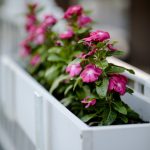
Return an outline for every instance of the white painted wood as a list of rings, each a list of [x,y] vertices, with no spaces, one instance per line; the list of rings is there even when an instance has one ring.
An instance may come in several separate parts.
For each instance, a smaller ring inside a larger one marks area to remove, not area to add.
[[[117,150],[150,150],[150,123],[143,124],[125,125],[119,125],[106,127],[89,127],[85,124],[67,109],[57,100],[51,95],[29,75],[13,60],[6,56],[1,57],[1,63],[9,70],[13,70],[15,78],[15,82],[11,88],[15,88],[15,98],[16,104],[15,108],[16,116],[16,121],[28,136],[31,141],[36,145],[37,149],[44,150],[101,150],[99,149],[106,150],[114,149]],[[148,97],[144,96],[140,93],[135,92],[133,96],[129,95],[125,95],[123,98],[124,101],[130,105],[133,109],[139,113],[144,120],[150,121],[150,102]],[[2,79],[7,80],[7,77]],[[34,95],[36,91],[36,96]],[[143,79],[140,80],[143,81]]]
[[[109,149],[116,150],[149,150],[150,148],[150,125],[148,124],[144,124],[146,125],[125,125],[119,126],[103,127],[95,128],[91,129],[92,135],[93,135],[91,140],[93,141],[92,148],[92,150],[101,150],[99,149],[106,150],[111,150]]]

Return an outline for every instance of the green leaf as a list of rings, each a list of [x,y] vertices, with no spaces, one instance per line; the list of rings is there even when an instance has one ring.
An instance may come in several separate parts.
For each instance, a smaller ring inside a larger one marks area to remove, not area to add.
[[[126,54],[126,52],[124,51],[117,50],[115,51],[108,51],[107,55],[110,56],[122,56]]]
[[[111,108],[107,109],[106,109],[103,114],[103,118],[102,123],[104,125],[110,125],[115,121],[117,117],[117,113],[116,112],[111,110]]]
[[[101,84],[96,86],[96,91],[100,98],[105,97],[107,93],[109,80],[107,79],[109,78],[104,78]]]
[[[67,105],[68,107],[70,103],[71,105],[73,98],[73,96],[68,96],[70,97],[63,98],[61,101],[62,104],[67,107]]]
[[[77,96],[81,99],[83,99],[87,96],[91,96],[92,95],[89,87],[88,86],[84,86],[78,90],[75,90]]]
[[[57,76],[59,72],[58,69],[60,67],[56,66],[51,66],[50,68],[46,70],[45,74],[45,78],[49,81],[53,81]]]
[[[111,65],[107,71],[107,73],[123,73],[125,70],[132,74],[136,74],[135,73],[132,69],[128,69],[124,67],[118,66],[113,64],[109,64]]]
[[[103,42],[99,42],[97,45],[98,48],[101,48],[107,44]]]
[[[130,69],[127,69],[125,68],[129,73],[134,74],[135,74],[134,70]]]
[[[84,116],[80,119],[84,122],[87,122],[96,116],[96,114],[89,114]]]
[[[78,30],[77,31],[78,34],[82,34],[88,31],[88,29],[86,28],[82,28]]]
[[[73,87],[73,91],[74,91],[76,87],[79,83],[81,80],[81,79],[82,78],[78,77],[75,82],[74,86]]]
[[[36,13],[39,13],[45,9],[45,7],[43,6],[41,7],[36,9]]]
[[[61,47],[53,47],[49,49],[48,48],[48,53],[60,53],[62,49]]]
[[[53,62],[66,62],[66,60],[57,55],[53,54],[53,55],[48,56],[48,61]]]
[[[120,116],[120,118],[124,123],[128,123],[128,118],[125,116]]]
[[[83,60],[79,58],[77,58],[75,59],[68,64],[68,66],[72,64],[76,64],[81,62]]]
[[[66,89],[64,93],[66,95],[73,87],[73,85],[69,85]]]
[[[58,77],[53,83],[50,89],[50,93],[54,93],[52,92],[58,87],[60,83],[66,79],[70,78],[69,77],[69,75],[62,75]]]
[[[137,120],[140,119],[139,114],[137,113],[128,106],[128,118],[137,119]]]
[[[122,67],[118,66],[111,65],[113,66],[110,66],[109,71],[108,69],[107,73],[122,73],[126,70]]]
[[[114,104],[113,107],[115,110],[122,114],[127,115],[127,109],[126,108],[121,101],[117,101],[112,104]]]
[[[126,87],[126,92],[130,93],[128,94],[133,94],[134,92],[134,90],[128,87]]]
[[[103,69],[107,68],[108,66],[108,61],[107,60],[103,60],[98,62],[97,61],[96,66],[97,66]]]

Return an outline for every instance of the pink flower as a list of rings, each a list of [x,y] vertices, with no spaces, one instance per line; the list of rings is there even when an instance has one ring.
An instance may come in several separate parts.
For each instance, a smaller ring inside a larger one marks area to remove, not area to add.
[[[22,49],[19,51],[19,55],[24,58],[28,56],[29,56],[31,49],[30,47],[25,47],[27,48]]]
[[[109,50],[114,51],[118,50],[112,46],[114,45],[112,45],[112,44],[108,44],[107,46]]]
[[[30,31],[31,27],[35,25],[37,20],[35,15],[34,14],[30,14],[26,16],[26,24],[25,25],[26,31]]]
[[[68,29],[70,30],[63,32],[65,33],[63,33],[58,36],[62,39],[69,39],[73,37],[74,33],[72,29]]]
[[[30,62],[31,65],[34,66],[35,66],[40,63],[41,59],[40,55],[36,54],[37,55],[33,56]]]
[[[99,76],[102,74],[102,70],[94,65],[92,64],[88,64],[90,65],[87,65],[80,75],[81,79],[82,77],[83,82],[90,83],[88,82],[93,82],[97,80],[98,80]]]
[[[19,55],[22,57],[26,57],[30,54],[31,50],[31,47],[29,46],[29,42],[27,38],[26,40],[22,41],[20,45],[21,45],[21,50],[19,51]]]
[[[69,19],[73,17],[75,15],[80,16],[81,15],[83,10],[82,6],[78,5],[74,5],[76,6],[72,6],[68,8],[64,15],[65,20],[66,19]]]
[[[43,44],[45,40],[45,35],[43,34],[40,34],[36,35],[33,42],[38,45]]]
[[[42,24],[43,27],[45,28],[50,27],[56,24],[57,21],[56,18],[51,15],[47,15],[47,17],[46,15]]]
[[[33,34],[33,43],[39,45],[44,43],[45,39],[45,29],[41,26],[39,26],[39,28],[38,26]]]
[[[79,75],[80,71],[81,73],[82,68],[79,63],[77,64],[72,64],[68,66],[67,65],[66,72],[68,72],[71,77],[73,77],[77,75]]]
[[[109,91],[114,91],[120,93],[120,95],[124,95],[126,91],[127,78],[124,76],[119,74],[115,74],[111,76],[109,80],[108,92]]]
[[[85,43],[86,44],[91,45],[91,42],[103,42],[105,40],[109,39],[110,37],[109,33],[107,32],[102,31],[98,30],[94,32],[91,32],[89,37],[83,39],[83,40]]]
[[[87,108],[91,106],[94,106],[96,103],[96,99],[92,99],[88,96],[84,98],[81,102],[81,103],[86,104],[85,108]]]
[[[80,17],[79,15],[78,21],[78,25],[81,27],[83,27],[92,22],[92,19],[89,17],[85,15],[81,15]]]

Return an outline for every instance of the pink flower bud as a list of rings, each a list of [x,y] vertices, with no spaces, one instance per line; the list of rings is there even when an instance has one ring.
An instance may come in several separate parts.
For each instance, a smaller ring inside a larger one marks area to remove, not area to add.
[[[74,33],[72,29],[68,29],[70,30],[63,32],[65,33],[63,33],[58,36],[62,39],[69,39],[73,37]]]
[[[76,6],[72,6],[68,8],[64,15],[65,20],[66,19],[69,19],[73,17],[74,15],[79,16],[81,15],[83,10],[82,6],[78,5],[74,5]]]
[[[45,28],[50,27],[56,24],[57,20],[54,16],[50,15],[47,15],[47,17],[46,15],[42,24],[43,27]]]
[[[81,27],[83,27],[92,22],[92,19],[89,17],[85,15],[81,15],[80,17],[79,15],[78,21],[78,25]]]

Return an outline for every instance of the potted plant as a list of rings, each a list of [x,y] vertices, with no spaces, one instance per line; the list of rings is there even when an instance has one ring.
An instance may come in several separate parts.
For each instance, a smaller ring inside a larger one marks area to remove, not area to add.
[[[121,55],[124,53],[115,47],[115,42],[111,42],[109,33],[101,30],[93,31],[91,26],[93,22],[91,18],[87,16],[87,11],[83,10],[82,6],[78,5],[70,7],[64,14],[64,18],[67,23],[67,31],[60,34],[51,30],[57,21],[53,15],[45,16],[44,21],[40,22],[36,14],[38,8],[37,4],[29,4],[28,8],[26,28],[28,34],[26,39],[21,43],[22,47],[20,53],[22,57],[26,59],[26,70],[51,93],[48,92],[14,62],[6,58],[2,60],[3,65],[9,67],[15,77],[16,113],[18,122],[24,129],[34,144],[39,148],[44,149],[44,148],[56,150],[68,149],[79,150],[97,150],[101,149],[106,150],[112,149],[123,150],[142,150],[140,149],[149,150],[150,146],[149,142],[150,134],[150,124],[148,123],[150,119],[150,102],[144,97],[133,92],[127,85],[128,78],[123,74],[125,71],[134,74],[134,71],[108,62],[107,57]],[[56,98],[52,97],[51,92]],[[67,107],[66,109],[63,105]]]

